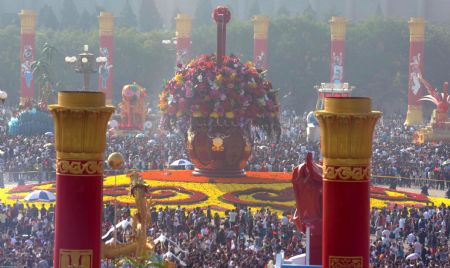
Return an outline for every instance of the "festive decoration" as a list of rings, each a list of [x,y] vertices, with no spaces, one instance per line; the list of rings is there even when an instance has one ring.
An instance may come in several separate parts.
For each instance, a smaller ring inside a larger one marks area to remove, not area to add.
[[[36,106],[28,107],[22,110],[16,115],[12,117],[8,123],[8,135],[12,136],[16,136],[20,135],[25,136],[30,136],[41,135],[47,132],[53,131],[53,121],[51,115],[45,107],[40,106]]]
[[[333,16],[330,21],[331,38],[331,42],[330,51],[331,49],[330,57],[331,55],[330,64],[330,83],[339,84],[344,83],[344,70],[345,48],[346,26],[346,21],[344,17],[335,17]]]
[[[410,40],[409,65],[408,101],[408,108],[405,123],[405,125],[422,125],[423,123],[422,104],[418,101],[423,95],[423,90],[419,78],[423,74],[424,48],[425,20],[421,17],[416,18],[412,18],[409,20]]]
[[[291,213],[295,205],[295,198],[292,186],[290,173],[274,172],[248,172],[244,181],[240,178],[215,178],[200,176],[193,176],[190,170],[152,170],[140,173],[145,182],[151,187],[148,196],[152,197],[155,207],[166,207],[175,208],[180,204],[188,210],[198,207],[205,209],[210,206],[212,210],[222,215],[227,210],[233,209],[235,205],[245,205],[257,209],[264,207],[280,214],[286,212]],[[370,186],[370,206],[380,208],[387,207],[392,208],[396,205],[398,207],[421,207],[433,204],[437,206],[443,204],[450,205],[450,199],[429,197],[419,194],[388,189],[380,187]],[[129,196],[130,190],[130,179],[125,175],[118,175],[117,178],[111,176],[104,179],[103,188],[103,202],[113,202],[117,196],[117,204],[134,206],[134,198]],[[0,201],[9,204],[13,204],[18,200],[22,200],[26,195],[34,190],[46,190],[56,193],[56,183],[52,181],[45,183],[19,186],[8,189],[0,189]],[[32,202],[40,207],[42,204],[47,207],[51,204],[56,204],[51,202]],[[351,207],[358,207],[357,202]],[[350,195],[359,194],[354,192]]]
[[[99,51],[101,57],[105,57],[106,61],[100,63],[99,68],[98,86],[99,90],[105,92],[106,96],[106,104],[112,104],[113,96],[113,67],[114,45],[114,17],[112,13],[104,12],[100,12],[100,15],[98,16],[99,24]]]
[[[264,73],[259,73],[250,61],[244,64],[234,55],[224,57],[223,65],[219,67],[216,64],[216,55],[203,55],[194,59],[173,78],[165,84],[160,96],[160,102],[159,106],[162,112],[162,126],[169,131],[175,128],[186,133],[193,122],[201,122],[209,127],[220,126],[238,126],[248,130],[250,126],[262,128],[270,134],[280,135],[279,112],[279,105],[277,97],[277,90],[272,89],[272,84],[264,78]]]
[[[372,152],[372,140],[374,128],[381,112],[371,112],[371,98],[325,98],[324,110],[316,111],[316,116],[319,121],[321,133],[321,149],[323,156],[323,246],[322,264],[324,268],[333,267],[369,267],[369,242],[370,186],[370,163]],[[348,260],[358,262],[350,265]],[[347,236],[350,232],[353,236]]]
[[[29,10],[22,10],[19,14],[21,22],[20,49],[20,72],[21,76],[20,99],[20,104],[22,105],[29,101],[32,101],[34,97],[34,79],[33,75],[32,64],[35,59],[35,39],[36,17],[36,12]]]
[[[122,90],[122,101],[119,105],[121,119],[119,125],[119,129],[124,130],[143,130],[144,127],[145,117],[147,109],[145,101],[145,96],[147,96],[146,89],[133,82],[133,84],[125,85]]]

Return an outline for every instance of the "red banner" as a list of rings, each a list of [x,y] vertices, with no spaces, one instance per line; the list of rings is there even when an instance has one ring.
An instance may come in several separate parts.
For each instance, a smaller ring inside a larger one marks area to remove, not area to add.
[[[191,38],[189,37],[177,37],[176,52],[176,64],[186,65],[188,64],[190,59],[191,59]]]
[[[255,38],[254,41],[254,47],[253,51],[254,63],[256,68],[259,69],[267,70],[268,68],[268,59],[267,61],[268,53],[268,49],[267,40],[265,37],[264,39],[260,38]]]
[[[100,35],[99,46],[99,56],[106,58],[106,62],[101,63],[99,67],[99,71],[98,84],[99,91],[105,92],[106,96],[106,103],[112,103],[113,95],[113,58],[114,46],[113,35]]]
[[[330,55],[330,83],[334,83],[336,84],[343,83],[344,81],[344,71],[345,49],[345,40],[331,40]]]
[[[74,267],[100,267],[101,249],[102,200],[102,175],[65,175],[57,174],[56,185],[57,190],[56,199],[55,224],[54,266],[55,267],[66,267],[71,264]]]
[[[422,75],[423,71],[423,63],[424,41],[410,41],[409,67],[409,71],[408,92],[408,105],[421,106],[419,100],[423,95],[423,88],[418,78],[419,75]]]
[[[20,63],[21,85],[20,96],[21,100],[25,100],[34,98],[34,79],[32,70],[31,65],[35,58],[35,33],[22,33],[20,41]]]

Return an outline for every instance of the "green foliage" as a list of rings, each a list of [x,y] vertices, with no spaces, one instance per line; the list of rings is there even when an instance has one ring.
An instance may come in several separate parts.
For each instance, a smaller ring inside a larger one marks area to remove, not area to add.
[[[75,28],[79,26],[79,14],[77,10],[75,3],[74,5],[74,0],[63,0],[61,12],[61,26],[64,28]]]
[[[54,29],[58,29],[59,27],[59,22],[57,17],[56,16],[52,7],[46,4],[40,9],[38,16],[37,17],[37,23],[38,27],[45,27]]]
[[[117,24],[119,27],[136,28],[137,26],[137,19],[135,14],[130,4],[129,0],[127,0],[118,18],[117,19]]]
[[[139,10],[139,25],[140,31],[146,31],[144,32],[150,31],[161,28],[163,23],[162,24],[162,19],[156,6],[154,0],[141,0],[141,4]]]
[[[99,14],[97,13],[92,13],[94,14],[89,13],[86,9],[84,9],[80,16],[80,19],[79,24],[81,28],[82,29],[86,31],[87,31],[94,27],[95,28],[98,24],[98,20],[96,14]]]
[[[251,19],[252,17],[256,15],[260,15],[261,13],[260,5],[258,0],[253,0],[250,7],[249,8],[248,12],[247,17]]]

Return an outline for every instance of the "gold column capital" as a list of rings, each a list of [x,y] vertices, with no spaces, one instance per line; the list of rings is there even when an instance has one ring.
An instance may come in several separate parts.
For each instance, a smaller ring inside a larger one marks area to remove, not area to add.
[[[370,161],[372,154],[372,138],[375,126],[382,113],[375,111],[371,111],[371,98],[325,98],[324,106],[325,110],[316,111],[315,114],[320,124],[321,138],[321,148],[324,160],[324,178],[331,180],[337,176],[342,180],[367,180],[370,174]]]
[[[89,161],[90,160],[104,161],[104,152],[106,145],[106,131],[108,121],[114,110],[113,106],[105,106],[105,94],[101,92],[75,91],[58,92],[58,104],[48,105],[49,109],[53,116],[55,127],[55,145],[58,161],[69,160]],[[84,170],[91,172],[97,172],[99,168],[90,163],[80,162],[77,167],[69,167],[75,171],[70,173],[84,172]]]
[[[31,10],[21,10],[21,11],[18,15],[20,16],[21,22],[21,34],[33,33],[35,32],[36,24],[36,19],[37,13]]]
[[[114,17],[112,13],[106,12],[100,12],[100,15],[98,16],[99,24],[99,34],[102,35],[113,35],[114,25]]]
[[[418,105],[408,105],[406,117],[405,122],[404,124],[408,126],[416,126],[423,125],[423,117],[422,106]]]
[[[267,16],[261,15],[256,15],[258,16],[254,16],[252,20],[253,21],[254,29],[254,39],[267,39],[268,35],[269,25],[269,19]]]
[[[410,33],[410,42],[415,41],[415,42],[420,41],[424,41],[425,29],[425,21],[423,17],[411,17],[409,21],[408,22]]]
[[[179,38],[189,38],[191,37],[192,27],[192,18],[189,14],[183,13],[178,13],[175,19],[176,23],[176,37]]]
[[[346,17],[342,17],[332,16],[329,22],[330,24],[331,38],[332,42],[334,40],[345,40],[346,34],[346,24],[347,22],[345,18]]]

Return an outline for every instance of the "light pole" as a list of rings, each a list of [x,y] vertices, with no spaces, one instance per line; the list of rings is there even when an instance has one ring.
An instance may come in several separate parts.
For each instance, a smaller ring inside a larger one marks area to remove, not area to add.
[[[84,45],[84,51],[76,56],[65,56],[65,62],[74,66],[74,68],[77,73],[82,73],[84,79],[83,90],[86,91],[89,89],[90,75],[97,72],[98,64],[105,63],[108,59],[105,57],[96,57],[94,62],[94,56],[91,52],[90,54],[88,45]]]

